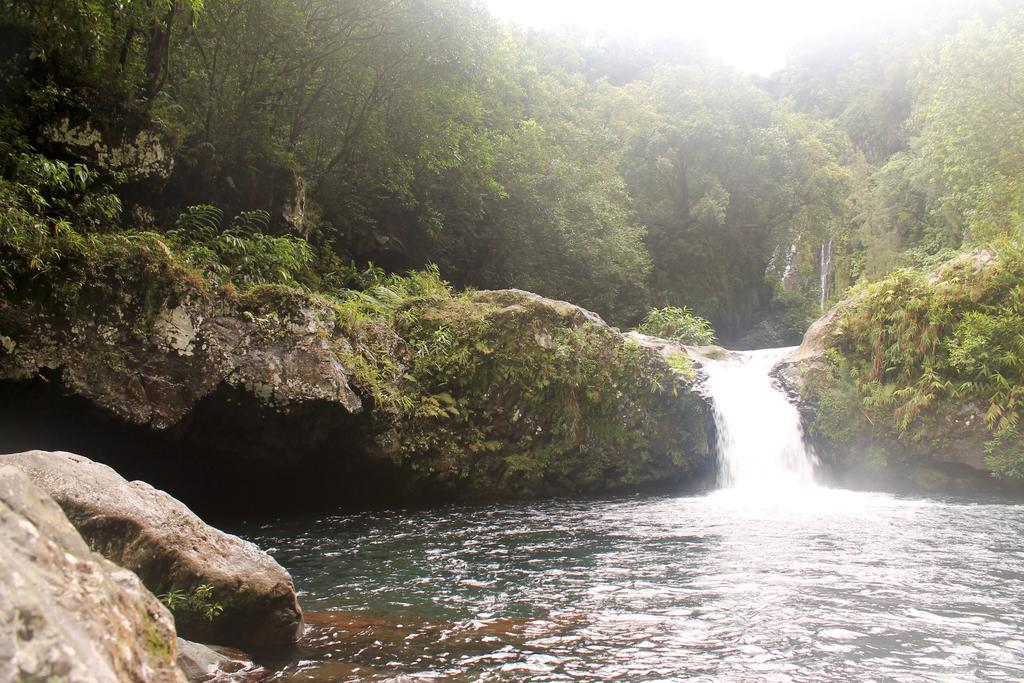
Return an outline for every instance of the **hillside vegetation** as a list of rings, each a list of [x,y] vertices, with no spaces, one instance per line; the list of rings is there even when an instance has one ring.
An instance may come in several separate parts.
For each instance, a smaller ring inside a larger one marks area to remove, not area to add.
[[[432,263],[456,286],[518,287],[579,303],[624,326],[639,323],[650,307],[685,306],[711,320],[724,342],[793,343],[815,311],[860,277],[877,277],[899,263],[926,262],[969,243],[1017,230],[1021,199],[1019,95],[1004,75],[1021,69],[1021,16],[1009,6],[982,14],[942,14],[925,32],[899,29],[803,50],[788,69],[767,82],[740,75],[681,43],[629,44],[513,31],[464,0],[334,0],[94,2],[0,2],[5,40],[0,159],[6,182],[20,184],[48,229],[65,222],[82,234],[142,230],[238,232],[237,214],[266,210],[262,220],[240,219],[247,232],[304,241],[284,268],[298,282],[350,275],[352,264],[402,271]],[[216,206],[226,220],[175,226],[179,215],[201,204]],[[265,241],[258,248],[268,254],[290,243]],[[229,234],[216,247],[231,250]]]

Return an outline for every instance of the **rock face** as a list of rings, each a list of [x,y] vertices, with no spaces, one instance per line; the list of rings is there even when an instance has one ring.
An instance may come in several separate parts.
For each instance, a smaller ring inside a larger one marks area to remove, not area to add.
[[[62,147],[67,152],[100,169],[124,174],[132,181],[155,178],[162,181],[169,178],[174,168],[174,146],[170,141],[168,135],[151,124],[131,127],[110,132],[98,130],[90,121],[75,123],[66,118],[44,130],[48,143]]]
[[[52,310],[33,302],[20,311],[0,311],[0,327],[7,352],[0,360],[0,379],[15,380],[32,378],[43,368],[60,369],[63,386],[70,392],[86,398],[125,421],[161,430],[181,422],[195,404],[221,386],[242,388],[270,406],[321,401],[336,404],[349,414],[360,411],[363,404],[350,385],[351,373],[341,359],[352,350],[345,339],[334,338],[334,312],[313,298],[284,290],[268,290],[244,299],[218,298],[167,279],[168,289],[157,293],[145,282],[146,272],[128,274],[141,289],[116,292],[86,286],[79,307],[70,313]]]
[[[64,681],[70,683],[183,683],[185,679],[176,664],[177,651],[173,620],[164,606],[143,586],[137,576],[92,552],[58,507],[17,468],[0,465],[0,681]]]
[[[303,622],[290,575],[271,558],[254,545],[210,527],[177,500],[141,481],[127,482],[109,467],[69,453],[35,451],[0,456],[0,465],[17,467],[54,499],[90,546],[109,560],[136,573],[153,593],[160,595],[176,590],[186,599],[198,586],[212,586],[209,604],[219,604],[223,611],[211,619],[201,612],[203,605],[186,606],[174,613],[179,633],[191,639],[255,650],[288,648],[302,634]]]

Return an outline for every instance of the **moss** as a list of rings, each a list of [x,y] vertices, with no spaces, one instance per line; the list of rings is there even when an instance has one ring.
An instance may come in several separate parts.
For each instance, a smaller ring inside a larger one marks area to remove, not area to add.
[[[160,627],[149,613],[143,613],[141,617],[142,625],[142,643],[147,653],[154,659],[164,665],[170,665],[174,663],[174,650],[167,634]]]
[[[695,379],[697,375],[695,363],[687,355],[680,353],[674,353],[668,359],[669,363],[673,370],[677,372],[684,380],[691,381]]]
[[[699,410],[699,406],[686,404],[686,383],[651,351],[625,341],[608,327],[577,317],[576,312],[525,300],[505,305],[469,294],[433,303],[402,320],[399,331],[409,346],[409,388],[417,392],[412,398],[417,408],[403,426],[403,457],[414,462],[425,460],[447,461],[465,477],[499,468],[505,487],[531,492],[539,481],[570,480],[583,491],[627,485],[652,474],[642,466],[653,458],[648,431],[655,429],[647,420],[663,410],[665,403],[684,410]],[[683,440],[672,462],[677,465],[695,457],[693,445]]]
[[[862,398],[859,392],[847,361],[834,349],[828,349],[825,354],[826,362],[825,368],[815,373],[812,384],[805,385],[809,393],[814,394],[816,407],[810,426],[812,436],[833,443],[844,443],[850,441],[864,420],[861,411]]]
[[[714,360],[721,360],[725,359],[728,353],[726,349],[718,346],[711,346],[701,350],[701,353],[708,358]]]

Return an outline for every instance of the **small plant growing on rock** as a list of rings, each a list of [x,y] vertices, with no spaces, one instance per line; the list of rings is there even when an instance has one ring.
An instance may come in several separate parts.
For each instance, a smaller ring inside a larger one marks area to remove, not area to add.
[[[673,370],[683,378],[687,380],[692,380],[696,378],[697,374],[694,362],[690,358],[683,354],[679,353],[675,353],[670,356],[668,360]]]
[[[174,588],[157,597],[174,615],[200,615],[207,620],[211,621],[223,612],[224,606],[213,599],[213,593],[214,587],[210,584],[201,584],[189,590]]]

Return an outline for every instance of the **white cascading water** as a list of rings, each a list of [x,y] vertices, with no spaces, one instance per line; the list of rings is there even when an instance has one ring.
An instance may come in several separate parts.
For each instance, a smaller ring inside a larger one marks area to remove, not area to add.
[[[785,348],[729,353],[722,359],[706,359],[703,365],[708,377],[705,385],[713,401],[718,441],[721,483],[724,488],[737,490],[747,494],[764,494],[773,498],[815,487],[816,459],[804,440],[798,411],[781,390],[774,385],[770,373],[773,367],[794,349]]]
[[[831,281],[833,266],[833,240],[831,237],[826,245],[822,244],[820,258],[820,308],[822,312],[826,311],[832,280]]]

